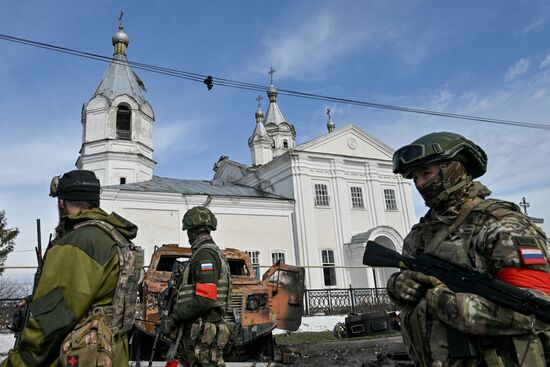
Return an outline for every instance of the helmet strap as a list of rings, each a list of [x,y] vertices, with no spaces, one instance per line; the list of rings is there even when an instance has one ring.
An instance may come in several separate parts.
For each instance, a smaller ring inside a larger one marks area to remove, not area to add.
[[[449,177],[448,172],[447,168],[448,170],[447,164],[441,164],[439,167],[440,169],[442,181],[442,184],[445,190],[451,188],[450,178]]]

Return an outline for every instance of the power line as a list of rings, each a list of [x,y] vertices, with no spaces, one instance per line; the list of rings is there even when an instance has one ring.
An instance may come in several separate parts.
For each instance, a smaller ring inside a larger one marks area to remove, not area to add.
[[[263,85],[216,77],[212,77],[208,75],[189,72],[181,70],[132,61],[120,61],[107,56],[100,55],[69,48],[44,43],[0,33],[0,38],[7,41],[71,55],[109,63],[117,63],[129,65],[136,69],[184,79],[196,82],[203,83],[205,79],[211,77],[213,81],[214,85],[246,90],[265,92],[268,87]],[[278,94],[302,98],[380,109],[411,113],[458,119],[488,123],[545,130],[550,130],[550,125],[511,120],[491,118],[479,116],[444,112],[386,104],[375,103],[371,102],[338,97],[327,96],[311,93],[297,91],[286,89],[277,89]]]

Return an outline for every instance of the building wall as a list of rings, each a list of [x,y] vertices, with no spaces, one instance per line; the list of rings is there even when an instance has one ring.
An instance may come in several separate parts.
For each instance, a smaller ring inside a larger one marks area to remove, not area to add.
[[[260,266],[271,266],[271,252],[277,250],[285,253],[285,261],[290,264],[297,264],[294,249],[292,215],[294,205],[292,201],[284,200],[245,198],[214,198],[207,206],[216,215],[218,222],[218,229],[211,234],[220,248],[233,247],[244,251],[255,250],[260,252]],[[183,195],[176,193],[152,193],[123,191],[105,188],[101,197],[101,205],[107,211],[115,211],[138,226],[138,234],[134,242],[144,248],[146,263],[153,252],[154,246],[171,243],[183,246],[189,246],[186,232],[181,229],[183,217],[186,211],[192,207],[206,204],[208,197],[203,195]]]

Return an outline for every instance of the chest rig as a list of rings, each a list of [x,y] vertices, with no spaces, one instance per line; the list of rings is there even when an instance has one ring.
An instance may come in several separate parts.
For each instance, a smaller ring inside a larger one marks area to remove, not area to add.
[[[448,224],[437,221],[426,220],[413,227],[412,242],[415,246],[415,254],[428,253],[460,265],[473,268],[479,271],[486,271],[490,269],[488,262],[491,248],[485,246],[484,241],[475,241],[476,236],[483,236],[482,230],[488,219],[492,217],[500,219],[520,210],[515,204],[504,201],[491,199],[486,200],[475,198],[464,203],[459,213],[452,223]]]
[[[198,254],[202,251],[210,251],[215,253],[220,258],[221,270],[219,275],[217,288],[218,288],[216,307],[220,307],[224,313],[229,309],[231,300],[231,285],[230,270],[225,260],[225,256],[215,244],[211,243],[206,243],[201,245],[199,249],[193,253],[189,260],[185,265],[182,271],[181,283],[179,284],[176,302],[179,304],[188,302],[195,296],[195,284],[190,276],[190,272],[191,266],[194,262]]]
[[[113,239],[117,246],[117,250],[119,259],[119,275],[111,305],[96,307],[92,306],[88,313],[97,312],[98,307],[105,315],[105,319],[108,327],[112,330],[114,335],[120,335],[126,333],[132,329],[135,318],[135,313],[138,290],[138,282],[143,265],[144,257],[143,249],[129,241],[117,231],[114,226],[106,222],[98,220],[90,220],[75,225],[75,229],[86,226],[94,226],[100,228]]]

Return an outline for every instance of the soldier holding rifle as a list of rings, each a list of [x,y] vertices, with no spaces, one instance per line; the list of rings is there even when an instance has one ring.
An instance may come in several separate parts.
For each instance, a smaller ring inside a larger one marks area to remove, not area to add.
[[[403,255],[414,257],[429,254],[468,269],[472,269],[516,287],[526,289],[539,298],[550,300],[550,259],[546,235],[522,213],[517,205],[505,201],[487,198],[490,194],[489,189],[474,179],[486,173],[487,156],[479,146],[458,134],[443,132],[426,135],[396,151],[393,160],[393,171],[413,180],[416,187],[430,209],[404,240]],[[475,293],[454,291],[436,277],[403,268],[400,272],[393,274],[388,281],[388,294],[401,309],[403,336],[413,360],[423,366],[550,366],[550,326],[531,315],[526,315],[498,305]]]

